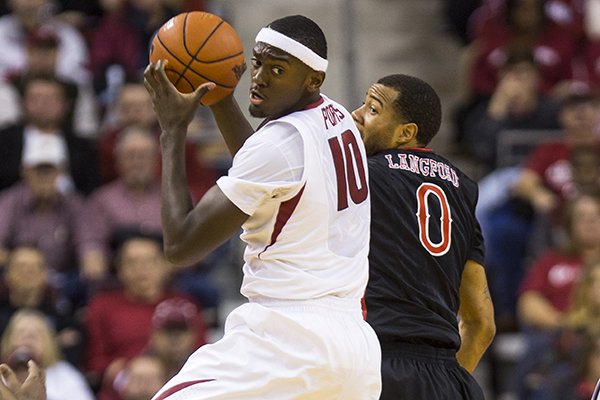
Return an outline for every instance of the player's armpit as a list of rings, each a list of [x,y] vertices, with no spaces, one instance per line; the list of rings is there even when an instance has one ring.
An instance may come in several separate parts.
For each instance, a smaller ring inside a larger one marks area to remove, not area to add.
[[[495,334],[494,312],[484,267],[476,262],[468,260],[463,271],[460,289],[459,326],[461,338],[461,347],[456,355],[460,364],[470,372],[474,370],[486,350],[489,346]]]

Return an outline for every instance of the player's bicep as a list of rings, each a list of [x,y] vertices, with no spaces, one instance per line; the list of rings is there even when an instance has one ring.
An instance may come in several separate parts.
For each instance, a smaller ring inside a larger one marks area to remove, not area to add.
[[[459,316],[464,321],[478,321],[492,319],[494,314],[492,301],[485,272],[485,268],[480,264],[472,260],[468,260],[463,271],[460,288],[460,299]]]
[[[183,230],[184,234],[180,235],[180,240],[165,245],[165,252],[168,259],[179,264],[185,264],[195,262],[205,256],[239,231],[243,223],[248,219],[248,215],[238,208],[221,190],[218,186],[214,185],[202,198],[185,220]]]

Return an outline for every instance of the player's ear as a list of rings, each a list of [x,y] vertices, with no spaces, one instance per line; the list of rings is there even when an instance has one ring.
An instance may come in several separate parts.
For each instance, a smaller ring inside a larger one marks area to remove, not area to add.
[[[411,123],[400,124],[396,126],[395,132],[394,132],[397,145],[403,145],[410,142],[416,142],[417,138],[418,128],[417,124],[411,122]]]
[[[311,72],[308,77],[308,83],[307,87],[308,91],[313,92],[318,92],[324,81],[325,77],[325,72],[319,71],[311,71]]]

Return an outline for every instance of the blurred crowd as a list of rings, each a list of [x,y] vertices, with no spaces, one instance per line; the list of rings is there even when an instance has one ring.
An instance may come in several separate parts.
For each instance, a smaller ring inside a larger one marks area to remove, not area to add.
[[[0,358],[23,373],[27,359],[36,359],[46,370],[48,399],[147,400],[173,374],[196,347],[210,340],[208,332],[218,325],[222,294],[213,272],[230,259],[232,243],[227,243],[197,265],[176,268],[165,261],[161,249],[159,128],[142,77],[152,36],[161,25],[179,12],[206,8],[202,0],[0,0],[0,250]],[[588,399],[600,374],[600,70],[600,0],[444,0],[447,28],[464,43],[466,96],[453,112],[455,147],[475,165],[480,185],[478,213],[486,243],[486,263],[499,334],[518,334],[525,338],[525,348],[511,367],[508,391],[517,399]],[[190,132],[186,149],[187,177],[195,201],[229,168],[230,159],[210,114],[200,108]]]
[[[475,164],[480,186],[480,197],[477,211],[486,243],[486,267],[495,308],[498,336],[520,337],[521,349],[508,366],[493,359],[498,354],[490,351],[490,365],[506,371],[493,371],[496,395],[502,393],[509,399],[589,399],[600,376],[600,29],[600,0],[482,0],[478,1],[451,1],[445,6],[448,25],[465,46],[464,79],[467,85],[465,98],[453,113],[455,143],[460,152]]]
[[[101,0],[95,1],[9,0],[0,2],[0,187],[0,358],[20,373],[26,373],[26,361],[33,358],[45,369],[48,399],[148,400],[181,366],[194,349],[210,340],[210,332],[218,328],[222,293],[213,273],[218,264],[229,263],[230,242],[224,245],[199,264],[173,267],[163,258],[160,210],[160,180],[159,127],[143,79],[149,44],[155,31],[171,17],[183,11],[204,9],[202,0]],[[209,112],[200,109],[192,125],[186,149],[187,175],[194,202],[229,168],[230,158]]]

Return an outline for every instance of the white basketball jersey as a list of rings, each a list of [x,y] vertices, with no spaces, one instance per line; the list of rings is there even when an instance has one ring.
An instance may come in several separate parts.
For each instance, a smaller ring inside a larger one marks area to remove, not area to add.
[[[342,106],[323,95],[321,100],[305,109],[270,122],[249,138],[233,161],[234,168],[239,154],[244,152],[245,147],[252,147],[254,141],[260,141],[262,131],[279,126],[291,128],[300,133],[303,142],[304,168],[300,181],[292,184],[288,182],[263,184],[228,176],[219,179],[218,185],[231,201],[250,216],[244,225],[241,238],[247,245],[244,256],[244,276],[241,292],[250,299],[260,297],[303,300],[327,296],[334,296],[359,299],[363,296],[368,277],[368,254],[370,219],[370,202],[368,194],[368,177],[367,160],[362,141],[349,112]],[[267,166],[269,154],[266,148],[262,155],[253,153],[253,157],[262,157]]]

